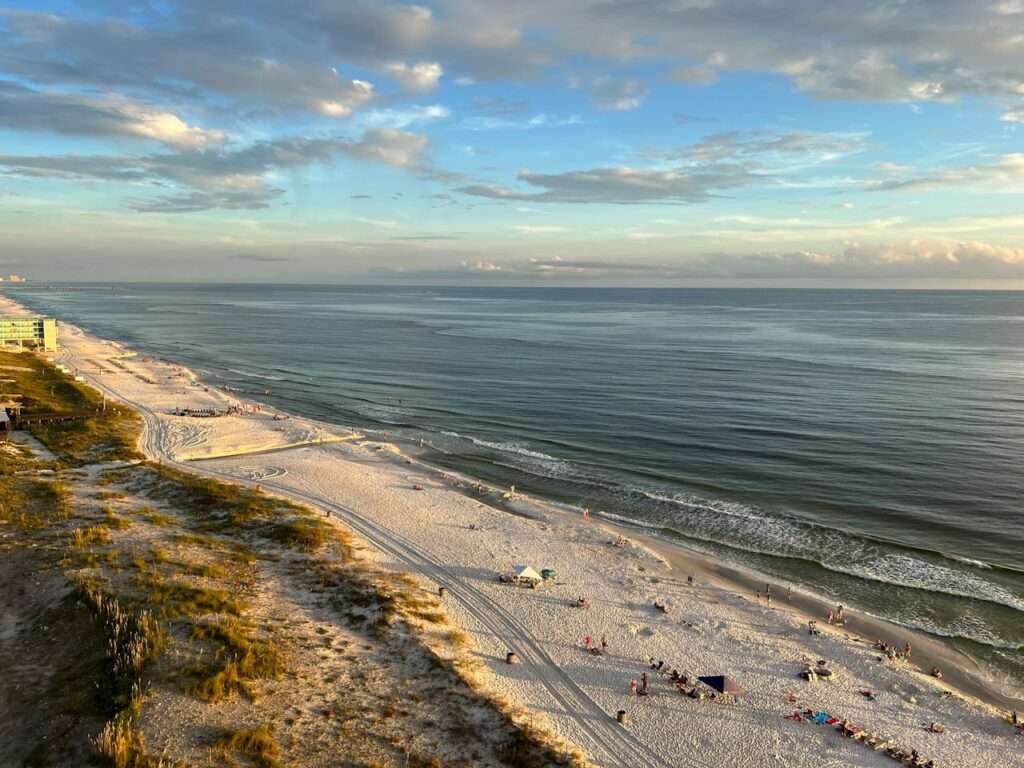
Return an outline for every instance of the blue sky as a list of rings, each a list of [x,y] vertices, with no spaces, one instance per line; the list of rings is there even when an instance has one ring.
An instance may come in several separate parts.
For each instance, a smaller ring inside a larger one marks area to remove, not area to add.
[[[826,4],[809,0],[560,0],[441,0],[431,3],[239,0],[177,2],[6,3],[0,17],[0,271],[27,273],[38,279],[372,281],[522,284],[1024,286],[1024,0],[879,0]]]

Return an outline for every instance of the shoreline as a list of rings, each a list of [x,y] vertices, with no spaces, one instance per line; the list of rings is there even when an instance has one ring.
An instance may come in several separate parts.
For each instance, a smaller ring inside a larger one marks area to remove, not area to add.
[[[757,605],[756,594],[770,584],[778,596],[769,610],[787,612],[797,617],[804,627],[813,619],[821,630],[871,648],[877,639],[899,648],[909,641],[913,649],[913,664],[904,666],[903,670],[941,688],[951,689],[962,695],[976,699],[983,704],[1005,710],[1024,707],[1024,697],[1009,697],[986,685],[984,669],[972,659],[940,639],[920,630],[901,626],[883,618],[861,613],[846,606],[844,624],[829,625],[825,620],[827,613],[835,607],[831,601],[806,589],[801,585],[782,582],[749,566],[731,562],[716,562],[709,556],[668,539],[645,533],[641,526],[595,517],[588,524],[557,503],[518,493],[516,499],[543,514],[558,515],[572,524],[595,527],[608,531],[610,536],[621,535],[645,547],[682,579],[693,575],[696,589],[707,585],[732,593]],[[423,469],[440,477],[458,477],[457,483],[477,484],[475,479],[420,461]],[[530,512],[516,507],[507,501],[490,499],[489,503],[510,513],[530,516]],[[941,683],[928,672],[934,666],[944,671]],[[781,596],[789,585],[793,587],[791,600],[787,601]],[[462,490],[471,498],[478,498],[466,489]],[[407,456],[399,448],[398,457]]]
[[[787,584],[778,584],[749,568],[720,563],[681,544],[647,534],[629,526],[594,517],[588,524],[556,503],[521,495],[506,501],[496,489],[482,497],[471,490],[477,481],[432,465],[403,451],[397,443],[366,440],[361,444],[354,438],[285,444],[259,450],[207,455],[181,461],[166,453],[165,433],[147,436],[146,452],[158,458],[165,455],[184,471],[216,474],[244,484],[268,487],[272,492],[309,499],[298,490],[274,482],[275,478],[240,476],[230,459],[256,459],[270,454],[291,460],[283,476],[300,474],[293,467],[304,459],[297,453],[316,454],[308,463],[329,459],[360,463],[390,464],[390,479],[407,482],[406,471],[440,483],[473,505],[526,517],[532,525],[570,531],[568,535],[594,547],[598,540],[621,533],[637,545],[625,553],[610,552],[612,556],[626,555],[630,565],[642,574],[652,573],[659,563],[667,568],[668,576],[659,575],[653,584],[678,587],[681,595],[698,595],[701,602],[732,607],[745,614],[755,614],[791,639],[806,644],[806,619],[815,617],[831,645],[851,645],[875,654],[869,643],[877,638],[896,645],[908,638],[914,643],[914,660],[926,667],[939,666],[946,675],[942,683],[904,666],[894,671],[926,690],[950,688],[994,716],[994,706],[1009,708],[1020,703],[985,686],[981,669],[962,653],[923,632],[907,629],[882,619],[854,613],[844,628],[829,627],[822,618],[832,603],[798,588],[793,591],[793,604],[786,604],[782,596]],[[87,371],[81,371],[90,383],[135,407],[151,427],[147,412],[157,421],[173,422],[148,405],[143,407]],[[752,594],[767,582],[778,588],[775,608],[769,609],[756,604]],[[115,345],[122,353],[129,348],[119,343],[102,341],[64,322],[61,327],[75,331],[83,341]],[[236,395],[201,386],[204,393],[228,400],[241,400]],[[338,431],[347,428],[294,417],[296,421]],[[687,576],[694,575],[697,584],[692,588],[683,582]],[[153,364],[187,370],[171,362],[157,361]],[[520,703],[533,708],[537,704],[525,695]],[[126,376],[123,372],[107,371],[104,376]],[[850,640],[851,634],[863,637],[867,642]],[[161,386],[154,379],[143,386]],[[284,413],[268,406],[266,413]]]

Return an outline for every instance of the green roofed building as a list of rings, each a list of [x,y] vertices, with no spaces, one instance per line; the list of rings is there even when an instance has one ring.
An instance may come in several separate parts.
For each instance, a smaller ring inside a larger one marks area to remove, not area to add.
[[[54,352],[57,348],[57,331],[56,320],[52,318],[36,316],[21,317],[9,316],[0,316],[0,348],[7,346],[30,347]]]

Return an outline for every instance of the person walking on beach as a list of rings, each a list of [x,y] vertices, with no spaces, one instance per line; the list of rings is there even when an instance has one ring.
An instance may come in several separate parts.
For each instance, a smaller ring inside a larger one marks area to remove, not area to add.
[[[904,647],[904,656],[908,661],[911,659],[912,651],[911,642],[907,641]]]
[[[592,649],[592,636],[588,635],[584,637],[584,645],[586,650],[589,651]]]
[[[605,635],[601,635],[601,648],[602,654],[607,653],[608,646]]]
[[[844,614],[844,608],[842,604],[838,605],[835,618],[837,623],[843,623],[845,619]]]
[[[792,588],[791,586],[787,586],[787,590],[786,597],[787,603],[791,603]]]
[[[630,684],[630,696],[636,696],[638,687],[636,679],[631,679]]]
[[[645,671],[642,675],[641,695],[648,695],[648,676]]]

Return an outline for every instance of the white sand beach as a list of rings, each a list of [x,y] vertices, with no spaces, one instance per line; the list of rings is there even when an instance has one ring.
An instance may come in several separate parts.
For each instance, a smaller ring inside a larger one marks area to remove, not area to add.
[[[968,674],[971,663],[935,641],[860,616],[844,627],[829,627],[818,612],[821,635],[808,635],[806,612],[824,604],[798,591],[787,601],[785,584],[773,584],[772,607],[757,602],[747,584],[764,584],[757,574],[724,568],[676,548],[593,519],[586,521],[532,499],[509,505],[496,488],[478,492],[471,481],[426,466],[394,445],[368,439],[350,430],[276,412],[203,385],[192,372],[171,363],[127,355],[125,348],[61,323],[61,350],[53,358],[108,394],[138,409],[145,419],[144,450],[152,458],[189,470],[237,480],[307,503],[337,517],[374,548],[380,564],[410,572],[432,587],[446,587],[446,604],[455,622],[471,636],[490,673],[490,690],[538,714],[601,766],[890,766],[900,764],[884,751],[838,733],[836,726],[786,718],[796,712],[825,713],[944,767],[1024,767],[1024,736],[1004,720],[996,691],[983,702],[984,686]],[[650,658],[689,676],[729,675],[749,692],[734,703],[683,696],[666,676],[650,669]],[[887,661],[871,643],[878,636],[893,642],[913,637],[915,662],[927,668],[937,658],[946,675],[941,682],[904,661]],[[554,583],[533,591],[500,583],[497,575],[520,563],[558,571]],[[807,682],[799,674],[820,661],[833,672],[829,679]],[[172,415],[181,408],[239,411],[214,418]],[[594,656],[582,647],[585,636],[607,640],[608,653]],[[649,675],[649,696],[630,696],[630,681]],[[0,314],[21,310],[0,296]],[[624,547],[611,544],[620,533],[630,540]],[[519,656],[520,664],[505,663],[509,650]],[[614,719],[620,709],[628,714],[623,724]],[[930,732],[932,722],[942,725],[944,733]],[[574,605],[584,595],[590,608]]]

